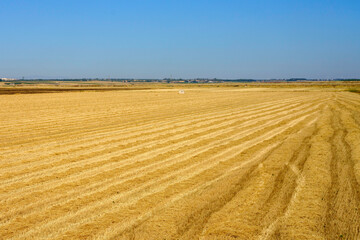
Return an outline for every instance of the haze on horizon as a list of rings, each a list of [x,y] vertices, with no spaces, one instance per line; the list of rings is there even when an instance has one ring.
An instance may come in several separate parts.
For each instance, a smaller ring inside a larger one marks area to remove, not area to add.
[[[338,0],[270,1],[261,0],[257,1],[203,1],[159,1],[83,1],[48,1],[2,0],[0,4],[0,77],[29,78],[164,78],[194,78],[198,77],[219,78],[248,78],[261,79],[303,77],[308,78],[360,78],[360,1],[353,0],[345,1]]]

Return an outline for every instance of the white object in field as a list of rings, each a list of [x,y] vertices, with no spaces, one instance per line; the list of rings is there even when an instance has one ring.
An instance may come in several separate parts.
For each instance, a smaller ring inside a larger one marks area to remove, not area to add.
[[[179,90],[179,94],[184,94],[185,93],[184,90]]]

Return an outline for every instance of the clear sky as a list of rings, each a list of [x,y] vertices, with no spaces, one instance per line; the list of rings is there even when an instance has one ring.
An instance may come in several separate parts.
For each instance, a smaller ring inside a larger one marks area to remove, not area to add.
[[[167,77],[180,78],[206,77],[213,78],[288,78],[295,77],[318,78],[335,78],[360,77],[360,0],[354,0],[214,0],[142,0],[115,1],[105,0],[92,1],[88,0],[0,0],[0,77],[57,78],[109,77],[114,78],[163,78]]]

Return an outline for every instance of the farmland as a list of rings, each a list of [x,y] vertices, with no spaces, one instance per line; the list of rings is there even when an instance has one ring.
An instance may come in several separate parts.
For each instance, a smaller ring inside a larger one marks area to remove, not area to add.
[[[356,93],[323,89],[261,89],[213,88],[187,88],[184,94],[178,94],[177,88],[119,91],[72,91],[68,92],[0,95],[0,239],[295,239],[360,239],[360,95]]]

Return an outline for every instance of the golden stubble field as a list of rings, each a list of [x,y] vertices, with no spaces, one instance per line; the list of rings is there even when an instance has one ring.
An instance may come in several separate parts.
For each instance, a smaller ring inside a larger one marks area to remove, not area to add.
[[[176,89],[97,92],[75,92],[32,94],[0,95],[0,239],[265,239],[360,239],[360,94],[345,92],[305,91],[276,91],[221,89],[187,89],[185,94],[178,94]]]

